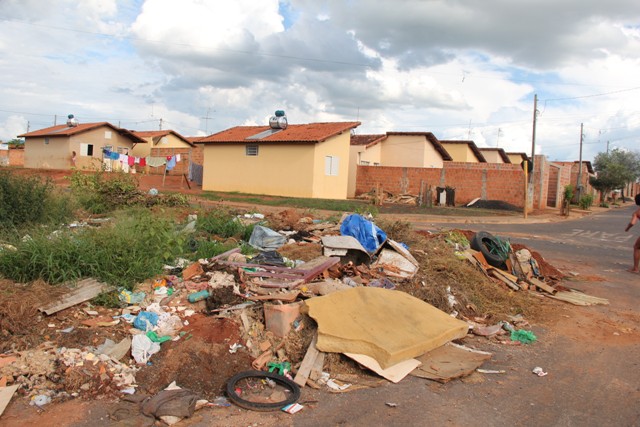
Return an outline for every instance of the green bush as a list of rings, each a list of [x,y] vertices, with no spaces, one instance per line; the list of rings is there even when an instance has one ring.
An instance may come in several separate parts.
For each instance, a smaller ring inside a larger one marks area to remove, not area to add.
[[[115,216],[112,224],[96,228],[67,229],[52,233],[41,232],[28,239],[15,243],[17,251],[7,250],[0,251],[0,275],[18,282],[24,282],[40,279],[55,284],[84,277],[92,277],[118,287],[133,288],[135,284],[161,273],[164,264],[169,263],[185,252],[186,236],[178,231],[170,219],[153,217],[150,213],[144,210],[127,210]]]
[[[566,201],[571,202],[575,194],[573,185],[569,184],[564,187],[563,200]]]
[[[593,203],[593,195],[589,194],[585,194],[580,198],[579,203],[580,208],[584,210],[589,210]]]
[[[145,193],[138,188],[139,183],[135,175],[119,172],[107,173],[103,171],[88,174],[75,170],[70,177],[71,187],[73,193],[83,208],[94,214],[102,214],[126,207],[143,206],[147,207],[156,206],[166,206],[171,207],[188,206],[188,198],[181,194],[166,194],[153,196]]]
[[[51,181],[33,177],[26,177],[17,175],[4,171],[0,171],[0,229],[12,229],[30,224],[57,223],[63,222],[71,217],[73,208],[68,196],[56,191]]]
[[[254,224],[246,225],[228,211],[219,209],[209,211],[198,217],[197,224],[197,230],[203,232],[225,238],[233,237],[248,241],[254,228]]]

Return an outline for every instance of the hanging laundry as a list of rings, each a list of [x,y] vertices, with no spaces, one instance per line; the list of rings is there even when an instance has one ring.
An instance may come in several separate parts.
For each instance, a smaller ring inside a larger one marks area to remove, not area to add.
[[[146,158],[142,157],[143,158],[139,158],[139,165],[142,167],[146,166]]]
[[[119,158],[119,154],[116,152],[111,152],[110,157],[111,160],[118,160]]]
[[[128,165],[130,166],[134,166],[135,162],[135,157],[133,156],[128,156]]]
[[[128,161],[128,156],[124,154],[120,154],[118,160],[122,163],[127,163]]]
[[[173,169],[176,165],[176,159],[173,155],[167,163],[166,167],[167,171],[169,171]]]
[[[168,162],[167,161],[165,157],[151,157],[151,156],[146,158],[146,164],[152,167],[159,167],[164,165]]]
[[[180,162],[181,160],[181,154],[176,154],[175,156],[176,162]]]
[[[167,163],[168,162],[169,162],[173,156],[166,156]]]

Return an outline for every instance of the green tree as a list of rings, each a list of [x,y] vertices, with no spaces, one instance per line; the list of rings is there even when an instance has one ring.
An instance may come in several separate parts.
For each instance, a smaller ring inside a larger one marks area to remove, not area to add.
[[[591,178],[590,183],[596,189],[602,192],[603,196],[613,190],[623,188],[627,183],[636,181],[640,176],[640,153],[634,151],[630,151],[619,149],[614,149],[609,152],[598,153],[594,160],[594,167],[597,173],[597,177]]]

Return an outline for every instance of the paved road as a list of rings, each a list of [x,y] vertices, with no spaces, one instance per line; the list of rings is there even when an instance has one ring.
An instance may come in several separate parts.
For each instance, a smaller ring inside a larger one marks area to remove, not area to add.
[[[509,237],[512,242],[521,243],[539,252],[547,257],[564,259],[579,264],[583,263],[594,266],[597,260],[597,266],[600,270],[618,275],[625,273],[622,277],[627,276],[625,269],[631,265],[633,243],[640,233],[640,224],[629,232],[623,232],[636,206],[630,204],[626,206],[577,219],[546,223],[515,224],[475,223],[419,223],[413,224],[419,229],[433,230],[458,228],[476,231],[484,230],[499,236]]]

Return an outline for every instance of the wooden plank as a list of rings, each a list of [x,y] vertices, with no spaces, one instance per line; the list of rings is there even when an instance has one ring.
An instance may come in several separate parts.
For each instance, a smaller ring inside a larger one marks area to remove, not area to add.
[[[325,357],[326,353],[319,351],[319,352],[315,360],[311,370],[310,373],[309,377],[311,380],[316,381],[321,377],[323,369]]]
[[[556,289],[537,279],[532,277],[528,279],[528,282],[533,285],[542,290],[552,295],[556,295],[557,291]]]
[[[501,281],[514,290],[520,290],[520,289],[519,285],[511,280],[505,276],[501,275],[502,271],[495,269],[490,269],[489,274]]]
[[[314,365],[316,359],[320,351],[316,348],[317,338],[317,333],[313,338],[309,346],[301,364],[295,377],[293,381],[301,387],[304,387]]]
[[[609,300],[607,299],[591,296],[580,292],[572,291],[567,292],[563,290],[562,292],[558,292],[554,295],[548,295],[548,297],[555,299],[561,300],[575,305],[584,306],[597,305],[595,304],[609,305]]]
[[[6,407],[10,401],[13,395],[16,391],[20,385],[11,385],[13,386],[0,387],[0,415],[2,415]]]
[[[92,299],[110,288],[108,284],[100,282],[93,278],[89,278],[78,282],[75,289],[64,295],[58,300],[37,309],[48,315],[50,315],[70,307]]]

